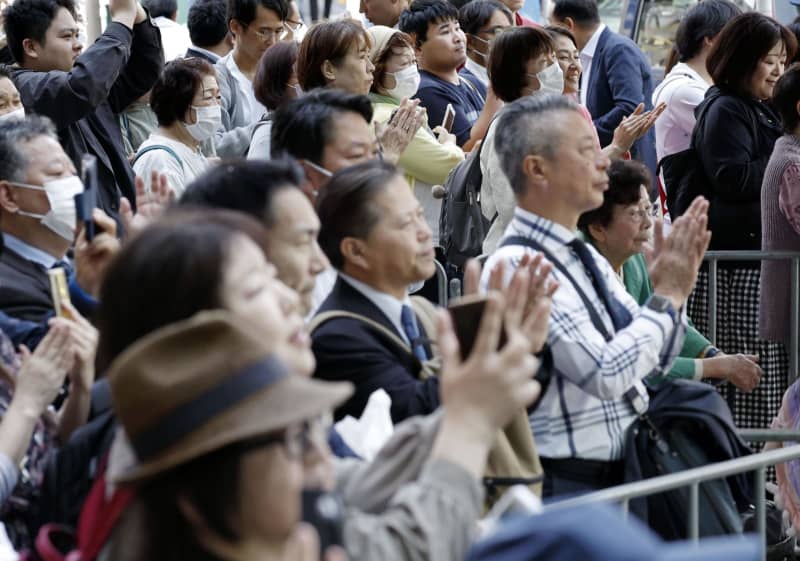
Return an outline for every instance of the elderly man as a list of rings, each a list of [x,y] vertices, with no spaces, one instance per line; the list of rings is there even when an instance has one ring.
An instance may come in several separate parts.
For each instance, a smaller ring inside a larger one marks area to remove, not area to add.
[[[525,254],[543,253],[553,266],[553,274],[560,286],[554,297],[548,337],[552,378],[538,407],[529,416],[546,475],[543,493],[550,495],[580,492],[622,483],[623,435],[649,400],[641,380],[654,371],[666,371],[682,346],[687,323],[683,310],[711,235],[706,231],[708,203],[702,199],[695,201],[687,215],[678,220],[670,236],[664,239],[658,226],[651,266],[654,293],[641,308],[627,293],[604,257],[576,238],[579,215],[601,205],[608,182],[606,170],[610,162],[597,145],[592,130],[573,101],[557,94],[523,98],[507,106],[500,118],[495,145],[518,202],[515,215],[497,252],[487,261],[483,280],[499,261],[507,262],[511,271]]]

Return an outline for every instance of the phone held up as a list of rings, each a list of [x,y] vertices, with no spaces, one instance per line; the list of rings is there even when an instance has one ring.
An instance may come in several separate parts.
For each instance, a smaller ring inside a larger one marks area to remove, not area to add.
[[[84,225],[85,236],[87,241],[91,242],[95,235],[95,225],[93,217],[93,211],[97,204],[98,181],[97,160],[95,156],[91,155],[85,155],[82,159],[82,179],[84,186],[84,191],[75,195],[76,216],[78,221]]]

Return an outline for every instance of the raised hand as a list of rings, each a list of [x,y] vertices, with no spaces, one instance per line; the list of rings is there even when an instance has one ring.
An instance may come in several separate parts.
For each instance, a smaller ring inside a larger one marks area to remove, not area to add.
[[[75,358],[69,321],[62,318],[54,318],[50,323],[49,331],[38,345],[34,353],[30,353],[27,348],[21,347],[22,365],[17,375],[14,396],[14,400],[23,407],[27,414],[37,419],[56,398],[63,384],[67,374],[74,366]]]
[[[64,305],[71,317],[70,333],[73,345],[74,359],[74,365],[69,374],[74,389],[89,391],[94,381],[95,375],[94,364],[99,335],[97,329],[93,326],[69,303],[65,302]]]
[[[631,115],[624,117],[619,126],[615,129],[611,145],[616,147],[620,153],[628,152],[635,142],[645,135],[654,125],[659,116],[663,113],[667,106],[666,103],[662,102],[652,110],[644,112],[644,104],[640,103]]]
[[[128,235],[134,234],[142,230],[152,222],[161,216],[166,209],[174,200],[174,194],[169,187],[167,176],[154,170],[151,174],[151,191],[147,191],[143,180],[138,175],[135,180],[137,211],[134,215],[130,202],[123,197],[120,203],[120,217]]]
[[[417,131],[424,123],[426,119],[426,113],[424,108],[419,107],[419,100],[409,100],[404,98],[393,116],[388,123],[376,127],[376,135],[383,150],[383,156],[386,161],[396,164]]]
[[[665,238],[663,234],[663,224],[659,221],[655,221],[653,247],[646,256],[655,293],[669,298],[676,309],[681,307],[693,289],[702,260],[711,238],[711,233],[707,228],[709,202],[702,197],[697,197],[686,212],[674,222],[669,236]]]
[[[93,218],[98,230],[92,242],[87,242],[84,229],[79,233],[75,247],[75,272],[78,284],[85,291],[96,298],[107,268],[111,260],[120,248],[120,243],[117,237],[117,223],[107,215],[100,208],[95,208],[93,212]]]

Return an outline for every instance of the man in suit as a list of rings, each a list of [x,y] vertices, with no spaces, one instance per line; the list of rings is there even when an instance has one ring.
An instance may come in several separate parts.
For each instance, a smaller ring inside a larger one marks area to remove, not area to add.
[[[215,64],[222,57],[228,54],[233,49],[233,40],[228,28],[226,14],[226,5],[224,0],[196,0],[189,9],[187,23],[192,44],[186,51],[186,57],[197,57],[205,59],[211,64]]]
[[[318,209],[321,224],[320,245],[338,274],[333,290],[323,303],[312,325],[324,314],[337,311],[360,315],[367,320],[350,317],[336,317],[318,325],[312,332],[312,346],[317,362],[316,377],[328,380],[350,380],[356,385],[356,393],[335,412],[338,419],[345,415],[360,416],[370,395],[377,389],[384,389],[392,399],[391,415],[395,423],[414,415],[432,413],[439,405],[438,378],[419,379],[422,362],[432,358],[432,350],[427,340],[427,335],[412,307],[407,290],[409,285],[430,278],[435,271],[432,237],[421,206],[396,168],[377,160],[356,165],[337,172],[320,195]]]
[[[580,87],[580,101],[591,113],[602,146],[608,146],[612,142],[614,131],[624,118],[630,115],[642,101],[646,110],[652,109],[653,84],[650,63],[633,41],[614,32],[601,23],[596,0],[556,0],[550,17],[551,23],[568,28],[575,37],[583,69]],[[656,168],[655,133],[651,128],[632,148],[631,152],[634,158],[644,162],[654,173]]]
[[[65,255],[73,241],[75,226],[74,194],[81,192],[83,188],[71,161],[59,143],[53,127],[49,120],[36,116],[29,116],[24,119],[0,123],[0,228],[3,234],[4,247],[0,260],[0,310],[17,318],[39,322],[51,315],[53,308],[47,270],[57,266],[69,267],[65,261]]]
[[[12,68],[12,76],[27,112],[48,116],[56,125],[60,139],[75,168],[79,170],[82,156],[89,153],[97,158],[99,183],[98,206],[111,216],[118,218],[121,197],[126,197],[135,208],[134,175],[123,146],[117,115],[151,88],[163,68],[163,57],[159,31],[136,0],[112,0],[110,4],[111,21],[99,39],[82,53],[83,46],[78,38],[75,7],[72,0],[16,0],[4,13],[4,24],[9,46],[19,67]]]

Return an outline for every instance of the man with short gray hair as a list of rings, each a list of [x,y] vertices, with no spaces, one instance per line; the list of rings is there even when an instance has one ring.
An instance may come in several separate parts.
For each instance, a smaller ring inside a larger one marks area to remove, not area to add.
[[[537,408],[529,416],[545,472],[544,495],[560,495],[608,487],[622,482],[624,433],[649,402],[641,380],[653,372],[666,372],[682,347],[687,321],[683,310],[711,235],[706,231],[708,202],[698,198],[686,215],[677,221],[669,238],[664,238],[658,224],[650,271],[655,294],[640,308],[616,277],[606,259],[576,237],[579,215],[600,206],[609,181],[606,172],[609,162],[596,143],[594,133],[574,102],[560,95],[527,96],[506,106],[501,115],[494,144],[517,200],[516,212],[497,251],[490,257],[484,268],[483,286],[497,263],[505,260],[509,277],[524,255],[542,253],[553,265],[553,276],[560,286],[554,295],[547,342],[551,379]]]

